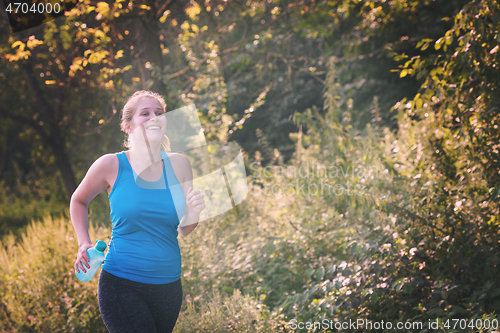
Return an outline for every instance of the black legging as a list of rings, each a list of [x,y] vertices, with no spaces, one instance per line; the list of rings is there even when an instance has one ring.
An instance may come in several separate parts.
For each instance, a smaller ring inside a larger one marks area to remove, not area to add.
[[[179,313],[182,302],[182,285],[180,279],[171,283],[158,285],[141,283],[118,277],[107,272],[101,269],[98,285],[98,299],[100,312],[103,320],[107,328],[110,333],[169,333],[173,330]]]

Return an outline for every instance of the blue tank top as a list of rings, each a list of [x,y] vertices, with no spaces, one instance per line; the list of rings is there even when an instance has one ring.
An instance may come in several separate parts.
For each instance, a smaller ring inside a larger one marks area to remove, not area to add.
[[[179,279],[181,274],[181,256],[177,238],[178,233],[177,228],[185,211],[185,198],[180,184],[172,168],[169,157],[165,152],[161,152],[164,165],[162,175],[158,181],[150,182],[138,177],[132,168],[124,151],[116,154],[119,159],[119,168],[116,180],[109,195],[110,209],[110,217],[112,221],[112,236],[102,268],[106,271],[119,277],[138,282],[153,284],[163,284],[173,282]]]

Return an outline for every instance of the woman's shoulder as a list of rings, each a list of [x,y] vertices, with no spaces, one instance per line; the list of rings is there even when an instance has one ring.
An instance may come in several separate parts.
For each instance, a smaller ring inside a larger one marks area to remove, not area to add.
[[[174,165],[185,166],[190,165],[190,162],[188,157],[182,154],[178,153],[173,153],[167,152],[169,153],[166,153],[169,159],[173,166]]]
[[[179,180],[182,182],[186,180],[188,178],[190,178],[191,170],[191,165],[190,161],[188,157],[182,154],[178,153],[173,153],[167,152],[169,153],[166,153],[174,170],[174,172]]]
[[[108,153],[110,154],[105,154],[99,157],[94,163],[95,167],[101,170],[102,171],[113,171],[119,168],[119,161],[117,153]]]
[[[179,153],[166,152],[167,156],[171,159],[173,158],[178,159],[182,159],[182,158],[186,159],[188,158],[184,155]]]
[[[119,165],[118,157],[114,154],[105,154],[95,160],[88,170],[86,175],[75,192],[79,200],[87,204],[98,194],[102,191],[112,186],[117,174]]]
[[[125,152],[119,152],[117,153],[111,153],[105,154],[99,157],[96,161],[98,160],[102,161],[107,164],[110,163],[118,162],[118,154],[121,154]]]

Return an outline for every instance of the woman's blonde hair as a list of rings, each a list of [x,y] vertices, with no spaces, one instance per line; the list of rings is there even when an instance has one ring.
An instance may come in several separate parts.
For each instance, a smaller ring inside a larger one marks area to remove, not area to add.
[[[130,96],[123,108],[121,114],[121,121],[120,126],[122,131],[126,133],[126,129],[125,125],[131,121],[134,114],[135,114],[138,102],[144,98],[153,98],[157,100],[160,104],[164,112],[166,112],[166,103],[161,95],[152,91],[143,90],[135,92],[132,96]],[[162,142],[162,146],[163,150],[167,152],[170,151],[170,142],[168,137],[165,134]],[[123,146],[130,149],[131,145],[128,134],[126,134]]]

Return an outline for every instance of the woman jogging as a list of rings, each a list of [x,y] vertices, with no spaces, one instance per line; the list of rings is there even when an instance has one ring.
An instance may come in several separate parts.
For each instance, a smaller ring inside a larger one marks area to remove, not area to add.
[[[93,246],[88,233],[88,206],[91,200],[103,190],[107,190],[110,204],[112,224],[112,236],[99,278],[98,289],[98,299],[100,312],[107,329],[112,333],[159,333],[172,332],[182,304],[181,257],[177,237],[178,232],[185,236],[196,228],[201,211],[206,207],[201,191],[192,189],[192,169],[188,158],[180,154],[165,153],[169,150],[169,141],[165,135],[166,119],[163,115],[167,106],[159,94],[149,91],[138,91],[129,98],[122,111],[121,128],[127,135],[125,146],[130,149],[119,153],[103,155],[94,162],[71,198],[70,207],[71,219],[78,239],[79,249],[75,265],[77,272],[89,268],[86,250]]]

